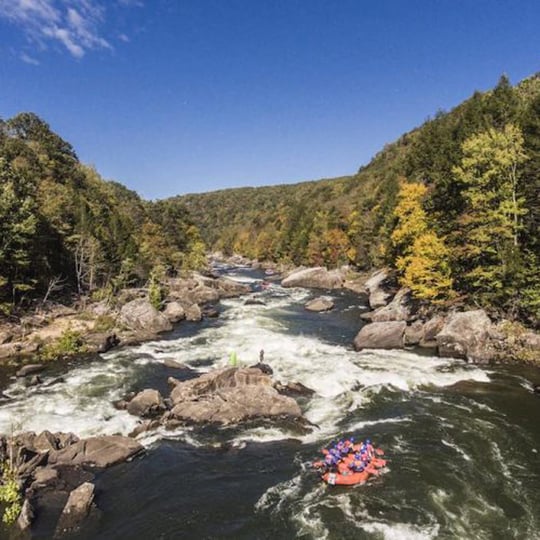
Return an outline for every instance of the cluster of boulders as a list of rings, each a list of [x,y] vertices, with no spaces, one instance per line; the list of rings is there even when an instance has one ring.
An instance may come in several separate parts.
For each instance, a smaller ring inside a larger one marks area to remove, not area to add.
[[[403,288],[398,288],[393,273],[387,270],[379,270],[364,285],[368,295],[371,312],[364,314],[363,318],[369,321],[356,336],[354,343],[356,350],[368,348],[379,349],[388,349],[420,346],[433,349],[442,357],[455,357],[478,363],[484,363],[515,358],[540,358],[540,336],[532,332],[521,332],[518,337],[507,330],[508,326],[506,322],[493,323],[483,309],[425,314],[412,296],[410,290]]]
[[[38,315],[28,316],[19,325],[7,324],[0,327],[0,359],[15,357],[27,357],[39,352],[40,348],[59,339],[68,330],[78,333],[83,336],[85,352],[102,353],[120,344],[133,344],[155,338],[159,333],[170,331],[175,323],[182,321],[199,321],[205,317],[214,317],[218,315],[216,306],[221,298],[238,296],[250,292],[249,286],[222,277],[210,275],[193,274],[190,278],[170,278],[166,285],[167,295],[160,310],[156,309],[149,300],[148,289],[124,289],[118,294],[113,303],[105,301],[88,304],[82,312],[60,306],[55,306]],[[100,330],[100,322],[104,320],[108,320],[110,328],[106,331]]]
[[[130,459],[143,452],[143,447],[135,439],[119,436],[103,436],[80,439],[72,433],[53,433],[45,431],[39,434],[32,432],[26,432],[9,437],[4,436],[0,437],[0,461],[6,464],[14,474],[23,495],[23,506],[17,522],[19,531],[29,533],[34,520],[52,508],[63,507],[56,529],[55,537],[76,530],[95,508],[94,500],[93,470],[105,468]]]
[[[142,422],[131,435],[138,435],[143,432],[161,426],[169,430],[185,424],[208,424],[231,425],[255,419],[295,419],[303,429],[305,423],[298,403],[287,393],[309,394],[310,390],[300,385],[286,386],[273,382],[270,368],[264,364],[258,364],[252,367],[229,367],[213,370],[193,379],[182,381],[169,377],[169,383],[172,388],[169,396],[165,398],[156,389],[145,389],[134,396],[131,400],[117,403],[117,407],[126,409],[130,413],[140,417]]]

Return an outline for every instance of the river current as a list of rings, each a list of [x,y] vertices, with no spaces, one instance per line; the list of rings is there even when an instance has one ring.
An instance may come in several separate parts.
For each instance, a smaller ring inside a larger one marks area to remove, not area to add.
[[[138,419],[115,409],[111,403],[130,392],[152,387],[167,395],[167,377],[178,373],[163,363],[171,358],[201,373],[225,364],[233,349],[244,366],[256,363],[261,348],[280,382],[300,382],[316,392],[312,397],[299,400],[304,413],[316,427],[302,435],[293,426],[258,423],[239,428],[189,428],[145,434],[138,439],[148,448],[145,456],[102,472],[96,477],[97,504],[102,513],[98,523],[76,535],[80,538],[119,539],[220,538],[243,539],[412,539],[453,538],[476,539],[540,539],[540,398],[532,392],[532,384],[540,382],[540,372],[524,368],[482,367],[410,351],[353,351],[352,341],[361,324],[359,314],[367,309],[352,292],[327,292],[337,307],[328,313],[308,313],[303,306],[316,292],[302,289],[283,289],[277,284],[261,289],[262,273],[245,268],[222,269],[230,278],[251,284],[258,303],[246,303],[246,297],[221,301],[220,317],[197,324],[183,323],[161,340],[112,351],[91,362],[57,366],[47,377],[63,376],[57,383],[29,388],[12,379],[3,388],[12,399],[0,406],[0,432],[28,430],[72,431],[80,436],[120,433],[127,435],[136,425]],[[342,436],[369,437],[387,453],[388,465],[382,475],[353,488],[325,486],[309,466],[322,447]],[[38,524],[36,536],[44,538],[51,534],[50,524]]]

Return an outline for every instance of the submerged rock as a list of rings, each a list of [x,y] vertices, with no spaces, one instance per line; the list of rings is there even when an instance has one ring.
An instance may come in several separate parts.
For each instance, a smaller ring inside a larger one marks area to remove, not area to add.
[[[305,309],[309,311],[318,312],[322,312],[331,310],[334,306],[334,302],[330,299],[323,297],[318,298],[314,299],[309,302],[305,305]]]

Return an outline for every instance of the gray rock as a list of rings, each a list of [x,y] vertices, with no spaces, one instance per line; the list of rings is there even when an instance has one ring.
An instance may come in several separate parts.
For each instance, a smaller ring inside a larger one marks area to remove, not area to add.
[[[329,271],[323,267],[314,267],[300,270],[292,273],[282,281],[281,285],[284,287],[301,287],[312,288],[333,289],[342,288],[344,281],[344,273],[340,269]]]
[[[424,326],[423,336],[420,341],[420,346],[423,347],[433,348],[437,347],[437,343],[436,339],[437,335],[442,329],[445,322],[445,318],[439,315],[436,315],[425,323]]]
[[[73,531],[79,528],[89,513],[94,497],[94,485],[89,482],[85,482],[71,492],[57,524],[56,533],[57,537],[69,531]]]
[[[170,358],[166,358],[163,363],[166,367],[170,368],[186,370],[190,370],[191,368],[185,364],[178,362],[175,360]]]
[[[19,369],[16,373],[17,378],[18,377],[24,377],[29,375],[32,374],[38,373],[44,370],[46,366],[42,364],[27,364]]]
[[[148,418],[160,415],[166,408],[161,395],[157,390],[151,389],[145,389],[137,394],[127,405],[127,411],[133,415]]]
[[[17,520],[17,527],[20,533],[30,536],[31,534],[30,530],[34,519],[34,511],[30,502],[28,499],[25,499],[23,503],[21,511]]]
[[[33,476],[34,479],[31,485],[31,489],[35,491],[40,489],[51,484],[54,484],[58,478],[58,471],[54,467],[50,467],[41,467],[35,470]]]
[[[404,345],[404,333],[407,325],[405,321],[393,321],[389,322],[372,323],[363,327],[354,339],[354,345],[357,351],[365,348],[382,349],[401,349]]]
[[[404,344],[407,346],[411,346],[418,345],[422,339],[424,335],[424,324],[420,321],[415,321],[410,325],[406,327],[404,337]]]
[[[202,312],[200,308],[197,304],[193,304],[187,308],[185,312],[186,320],[189,321],[194,322],[198,322],[202,320]]]
[[[103,333],[91,334],[85,338],[86,343],[85,343],[89,351],[99,353],[104,353],[117,346],[121,342],[117,335],[113,332],[101,332]]]
[[[409,321],[412,317],[414,311],[415,311],[412,300],[410,290],[406,288],[401,288],[396,294],[392,301],[387,305],[379,308],[373,313],[371,318],[372,322],[403,321]]]
[[[466,359],[475,362],[485,362],[489,360],[492,354],[489,341],[489,334],[492,324],[484,310],[475,310],[474,311],[460,312],[449,315],[441,331],[437,334],[436,339],[440,357],[453,357]]]
[[[112,436],[99,436],[82,439],[75,443],[63,449],[50,453],[49,458],[49,464],[56,464],[83,465],[104,468],[127,460],[142,452],[144,448],[131,438],[111,435]]]
[[[175,323],[185,319],[185,311],[182,305],[177,301],[174,301],[167,303],[163,312],[164,316],[172,323]]]
[[[129,328],[135,330],[141,330],[152,333],[158,333],[171,330],[172,326],[168,319],[164,315],[154,308],[150,302],[145,298],[139,298],[129,302],[122,307],[120,314],[120,321]]]
[[[334,306],[334,302],[328,298],[322,297],[314,299],[309,302],[305,305],[305,309],[309,311],[318,312],[322,312],[331,310]]]
[[[376,272],[365,282],[364,286],[369,295],[369,304],[372,310],[385,306],[392,297],[393,293],[388,287],[392,277],[389,271],[385,269]]]

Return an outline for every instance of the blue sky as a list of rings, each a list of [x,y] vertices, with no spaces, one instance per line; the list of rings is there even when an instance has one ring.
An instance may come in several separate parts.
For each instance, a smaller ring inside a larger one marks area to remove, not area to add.
[[[117,180],[149,199],[234,187],[289,183],[353,173],[386,144],[439,110],[452,108],[475,91],[492,88],[504,71],[514,83],[540,69],[540,1],[533,0],[199,0],[0,0],[0,117],[7,118],[21,111],[34,111],[75,148],[82,162],[94,165],[104,178]]]

